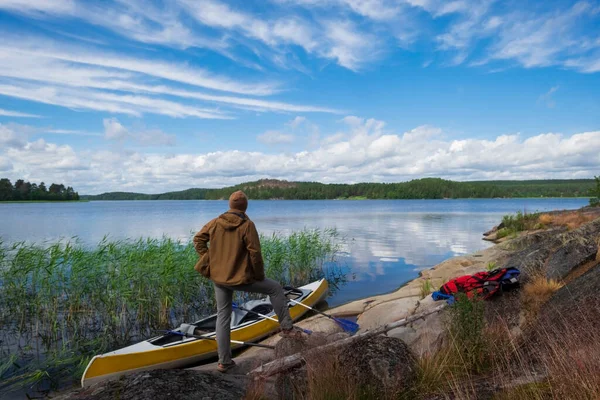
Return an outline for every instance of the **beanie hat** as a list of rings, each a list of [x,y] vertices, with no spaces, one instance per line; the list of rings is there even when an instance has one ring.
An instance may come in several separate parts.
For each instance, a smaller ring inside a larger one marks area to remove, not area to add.
[[[237,192],[232,193],[229,199],[229,208],[245,212],[247,210],[248,204],[248,199],[244,192],[240,191],[235,191]]]

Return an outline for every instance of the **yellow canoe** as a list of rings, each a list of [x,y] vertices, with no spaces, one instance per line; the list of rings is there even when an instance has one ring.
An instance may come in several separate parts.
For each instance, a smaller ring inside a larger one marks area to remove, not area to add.
[[[180,368],[217,356],[217,343],[213,340],[201,339],[171,335],[161,335],[118,350],[93,357],[86,369],[81,380],[82,388],[104,380],[117,378],[122,375],[145,370]],[[246,342],[257,342],[280,328],[277,322],[235,309],[232,318],[231,339]],[[315,305],[327,296],[328,286],[326,279],[322,279],[298,288],[300,290],[286,293],[288,297],[309,306]],[[268,299],[251,301],[245,304],[244,308],[257,311],[267,316],[277,318]],[[216,318],[216,314],[193,323],[198,327],[201,336],[215,337],[214,329]],[[289,308],[292,319],[296,320],[308,311],[308,308],[289,302]],[[232,348],[237,348],[244,345],[232,343]]]

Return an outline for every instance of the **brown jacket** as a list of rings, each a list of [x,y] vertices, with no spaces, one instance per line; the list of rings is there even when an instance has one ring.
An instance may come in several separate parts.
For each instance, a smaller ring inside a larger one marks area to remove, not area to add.
[[[194,237],[193,241],[195,249],[200,258],[195,266],[195,270],[216,283],[231,286],[265,280],[264,268],[258,232],[253,222],[241,211],[232,209],[207,223]]]

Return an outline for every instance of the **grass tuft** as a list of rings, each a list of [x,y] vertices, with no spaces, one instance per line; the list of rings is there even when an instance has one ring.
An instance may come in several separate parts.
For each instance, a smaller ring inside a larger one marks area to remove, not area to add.
[[[430,279],[424,279],[421,281],[420,292],[420,298],[423,299],[433,292],[434,288],[432,284]]]

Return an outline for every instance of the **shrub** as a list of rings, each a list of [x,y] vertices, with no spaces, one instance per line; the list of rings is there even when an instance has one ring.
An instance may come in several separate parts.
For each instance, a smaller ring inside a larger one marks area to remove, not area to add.
[[[457,300],[454,305],[450,307],[449,314],[450,319],[449,326],[449,331],[456,354],[466,372],[479,372],[485,367],[486,351],[484,332],[485,325],[483,300],[478,298],[470,299],[463,293],[459,293]]]
[[[524,213],[519,211],[514,215],[505,215],[502,221],[505,228],[513,232],[518,232],[526,230],[531,229],[538,223],[539,213]]]

